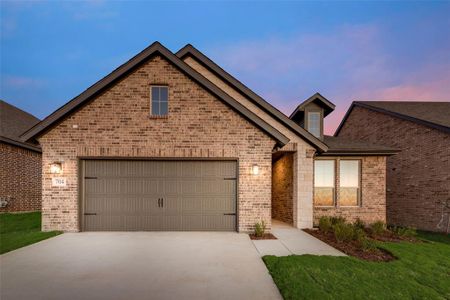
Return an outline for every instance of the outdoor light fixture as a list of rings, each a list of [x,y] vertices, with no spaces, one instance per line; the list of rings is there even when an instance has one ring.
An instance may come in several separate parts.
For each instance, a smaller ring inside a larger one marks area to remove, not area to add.
[[[55,162],[50,165],[50,172],[53,174],[60,174],[62,171],[62,164],[59,162]]]
[[[259,166],[257,164],[253,164],[255,165],[252,165],[251,172],[252,175],[258,175],[259,173]]]

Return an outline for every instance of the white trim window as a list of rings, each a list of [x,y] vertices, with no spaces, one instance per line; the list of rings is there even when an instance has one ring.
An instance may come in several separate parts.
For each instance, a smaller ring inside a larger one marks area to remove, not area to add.
[[[168,87],[166,86],[151,86],[150,97],[150,108],[151,110],[150,115],[153,116],[167,116],[168,114]]]
[[[335,202],[335,160],[314,160],[314,206],[334,206]]]
[[[308,112],[308,120],[307,118],[308,126],[308,131],[316,137],[319,138],[321,137],[321,113],[319,112]]]
[[[339,160],[339,206],[359,206],[360,200],[360,184],[361,180],[360,167],[360,160],[349,160]]]

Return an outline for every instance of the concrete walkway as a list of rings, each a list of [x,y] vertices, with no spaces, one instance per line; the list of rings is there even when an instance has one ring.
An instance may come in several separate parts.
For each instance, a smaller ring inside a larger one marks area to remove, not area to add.
[[[279,292],[254,246],[247,234],[202,232],[146,232],[104,233],[67,233],[5,254],[0,256],[0,300],[41,299],[178,299],[281,299]]]
[[[272,224],[272,232],[277,238],[277,240],[254,240],[252,241],[261,256],[268,255],[282,256],[310,254],[315,255],[345,256],[345,254],[325,243],[301,230],[295,228],[285,223],[273,219]]]

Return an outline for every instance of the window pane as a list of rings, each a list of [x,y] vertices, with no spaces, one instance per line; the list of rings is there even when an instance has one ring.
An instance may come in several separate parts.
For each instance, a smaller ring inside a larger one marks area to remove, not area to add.
[[[167,115],[168,113],[168,102],[160,102],[160,115]]]
[[[320,138],[320,133],[321,135],[320,128],[320,112],[309,112],[308,115],[308,131],[315,136]]]
[[[359,187],[360,179],[360,175],[359,160],[340,160],[340,174],[339,181],[340,179],[339,198],[339,202],[340,206],[357,206],[358,204]]]
[[[157,101],[152,101],[152,105],[151,112],[152,115],[159,115],[160,113],[159,106],[159,102]]]
[[[159,87],[152,87],[151,90],[152,94],[151,96],[152,98],[151,97],[152,102],[159,101],[160,97],[159,99]]]
[[[334,160],[315,160],[314,163],[314,204],[317,206],[333,206],[334,204],[335,169]]]
[[[160,87],[160,101],[166,101],[167,103],[168,99],[168,88],[166,87]]]

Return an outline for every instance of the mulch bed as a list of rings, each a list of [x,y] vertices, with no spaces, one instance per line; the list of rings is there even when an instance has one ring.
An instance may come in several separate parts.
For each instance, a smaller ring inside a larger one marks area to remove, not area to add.
[[[259,237],[254,234],[249,234],[251,240],[275,240],[277,239],[273,234],[269,233],[265,233],[263,236]]]
[[[373,235],[369,234],[371,238],[379,241],[386,242],[400,242],[404,241],[411,242],[419,242],[421,241],[414,237],[412,237],[400,236],[390,231],[386,231],[381,235]]]
[[[386,262],[398,259],[388,251],[383,249],[378,248],[375,250],[369,251],[365,251],[358,245],[356,241],[348,242],[350,243],[339,242],[336,240],[333,233],[324,233],[318,230],[308,229],[302,229],[307,233],[319,239],[346,254],[350,256],[356,257],[363,260],[381,262]]]

